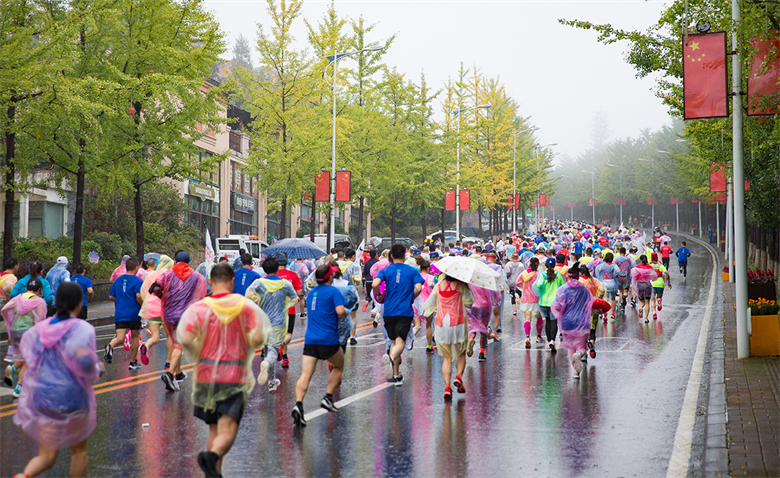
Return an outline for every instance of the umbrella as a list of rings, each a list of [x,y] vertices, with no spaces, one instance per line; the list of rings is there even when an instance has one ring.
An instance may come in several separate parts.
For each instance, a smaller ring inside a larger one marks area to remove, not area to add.
[[[599,298],[595,298],[592,305],[592,310],[600,314],[604,314],[608,312],[611,308],[610,303],[604,300]]]
[[[449,276],[459,280],[476,286],[495,291],[507,289],[506,281],[502,274],[495,272],[485,263],[470,258],[459,256],[450,256],[442,259],[436,263],[438,269]]]
[[[276,242],[262,251],[265,255],[270,256],[276,252],[283,252],[287,255],[288,260],[307,259],[317,259],[326,255],[321,249],[312,242],[306,239],[298,238],[290,238],[280,240]]]
[[[144,254],[144,261],[149,261],[147,260],[153,259],[157,262],[159,262],[160,256],[162,254],[151,252],[153,253],[148,253]]]

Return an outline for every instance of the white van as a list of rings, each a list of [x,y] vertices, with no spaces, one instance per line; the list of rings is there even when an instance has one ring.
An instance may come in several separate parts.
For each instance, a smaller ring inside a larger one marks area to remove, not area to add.
[[[259,266],[261,261],[261,251],[269,246],[263,241],[259,240],[258,236],[236,235],[230,235],[226,238],[216,238],[216,257],[227,257],[229,264],[232,264],[239,255],[239,249],[245,249],[253,258],[253,266]]]
[[[343,249],[351,248],[355,250],[355,246],[348,235],[342,234],[335,234],[335,247]],[[314,243],[318,247],[324,252],[328,253],[330,249],[328,245],[328,234],[315,234]],[[304,239],[310,239],[310,235],[306,235]]]

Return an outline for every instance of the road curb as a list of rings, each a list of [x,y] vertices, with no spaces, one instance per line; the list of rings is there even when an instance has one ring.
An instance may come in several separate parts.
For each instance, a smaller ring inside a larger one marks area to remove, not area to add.
[[[102,315],[104,316],[94,317],[87,319],[87,322],[91,324],[95,327],[99,327],[114,324],[114,315]],[[7,342],[8,338],[7,331],[3,330],[0,334],[0,342]]]

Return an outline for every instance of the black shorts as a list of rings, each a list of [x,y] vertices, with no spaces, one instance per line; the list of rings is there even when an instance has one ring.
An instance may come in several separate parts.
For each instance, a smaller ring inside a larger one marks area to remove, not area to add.
[[[87,306],[83,306],[79,314],[78,318],[85,320],[87,320],[88,316],[88,308]]]
[[[288,314],[288,327],[287,332],[292,335],[294,330],[295,324],[296,315],[297,314],[293,313],[292,314]]]
[[[328,360],[334,356],[337,353],[340,346],[338,345],[328,345],[308,344],[304,344],[303,355],[313,357],[319,360]]]
[[[637,296],[639,300],[650,300],[652,296],[653,290],[652,286],[646,282],[637,282]]]
[[[384,316],[383,319],[385,328],[389,339],[393,341],[397,338],[401,338],[402,340],[406,340],[413,321],[412,317],[397,316],[393,317]]]
[[[233,417],[239,425],[244,412],[244,392],[238,392],[228,397],[224,400],[217,402],[215,411],[205,411],[202,407],[194,406],[194,416],[202,420],[207,424],[216,424],[223,414]]]
[[[134,321],[119,321],[115,323],[116,330],[123,329],[137,330],[141,330],[142,327],[141,320],[136,320]]]

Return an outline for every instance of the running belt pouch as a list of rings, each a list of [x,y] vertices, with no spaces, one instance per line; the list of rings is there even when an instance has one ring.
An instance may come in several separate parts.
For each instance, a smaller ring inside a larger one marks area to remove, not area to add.
[[[89,403],[86,392],[78,382],[76,377],[63,361],[55,347],[50,349],[43,349],[39,370],[38,383],[34,390],[32,399],[33,407],[39,410],[47,410],[54,413],[63,413],[71,411],[88,409]]]

